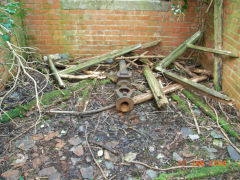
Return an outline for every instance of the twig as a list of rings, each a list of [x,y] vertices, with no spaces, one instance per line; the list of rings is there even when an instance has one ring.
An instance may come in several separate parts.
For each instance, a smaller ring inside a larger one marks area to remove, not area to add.
[[[202,133],[200,131],[200,130],[196,117],[192,109],[190,102],[188,100],[188,105],[194,120],[195,124],[198,134]]]
[[[94,156],[90,146],[87,137],[88,139],[87,130],[87,124],[86,126],[85,137],[87,146],[95,163],[99,169],[102,174],[105,180],[106,179],[107,180],[108,179],[105,174],[98,162],[96,160]]]
[[[165,169],[153,167],[145,163],[137,161],[128,161],[128,163],[137,164],[147,167],[147,168],[159,171],[167,171],[176,169],[189,168],[197,168],[197,166],[176,166],[168,168],[165,168]]]
[[[205,13],[208,13],[211,6],[213,2],[213,0],[211,0],[211,1]]]
[[[85,111],[86,112],[71,111],[52,111],[54,110],[46,111],[46,113],[64,114],[70,114],[82,116],[90,114],[98,113],[103,111],[111,109],[115,107],[115,104],[111,104],[111,105],[95,110]]]
[[[218,114],[215,108],[211,105],[210,105],[206,99],[205,97],[205,99],[206,103],[211,107],[214,112],[216,116],[216,119],[217,125],[220,130],[225,137],[227,141],[228,142],[229,142],[234,149],[239,153],[240,153],[240,149],[238,149],[238,147],[234,144],[233,144],[229,138],[228,137],[228,136],[220,125],[219,122]],[[222,106],[220,104],[219,102],[219,106]]]

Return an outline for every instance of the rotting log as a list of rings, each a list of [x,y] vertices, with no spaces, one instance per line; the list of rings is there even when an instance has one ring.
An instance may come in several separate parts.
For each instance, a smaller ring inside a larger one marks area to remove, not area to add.
[[[65,88],[66,86],[63,81],[59,75],[58,71],[54,65],[54,64],[51,58],[50,57],[49,55],[48,60],[49,66],[52,72],[53,77],[54,76],[58,83],[61,88]]]
[[[224,55],[232,57],[237,58],[238,56],[229,51],[216,49],[209,48],[195,45],[191,44],[187,44],[187,47],[190,48],[206,52],[214,53],[215,54]]]
[[[197,83],[194,82],[188,79],[177,74],[171,72],[165,69],[161,69],[160,68],[156,69],[163,73],[169,78],[183,85],[184,85],[184,87],[194,90],[209,97],[214,98],[224,103],[231,104],[232,104],[232,99],[227,96],[220,93],[201,84]]]
[[[185,41],[173,51],[159,63],[156,66],[156,68],[160,67],[165,68],[167,67],[182,54],[184,53],[187,48],[187,44],[192,44],[196,42],[201,36],[201,31],[198,31],[188,39]]]
[[[222,24],[223,9],[222,11],[223,0],[214,0],[214,43],[215,49],[222,49],[222,28],[223,22]],[[214,86],[217,91],[221,91],[222,79],[222,60],[220,56],[215,54],[214,61],[213,78]]]
[[[212,110],[206,103],[202,102],[201,98],[198,96],[186,90],[182,90],[183,94],[191,101],[200,109],[214,121],[217,121],[217,118],[215,114]],[[226,120],[223,116],[220,116],[219,119],[219,123],[221,126],[227,133],[233,137],[238,138],[236,139],[240,140],[240,136],[237,132],[233,130],[232,126]]]
[[[144,69],[144,74],[147,80],[149,86],[151,90],[157,104],[158,108],[160,108],[164,106],[167,106],[168,105],[168,101],[167,98],[164,93],[161,86],[160,85],[160,84],[156,78],[155,77],[151,70],[147,65]]]
[[[89,67],[105,61],[111,59],[116,58],[114,57],[120,56],[127,53],[137,49],[143,46],[140,44],[136,44],[138,45],[132,45],[121,49],[115,50],[109,53],[96,57],[89,61],[84,62],[78,65],[76,65],[72,67],[66,69],[59,72],[61,74],[69,74],[77,71],[82,70]]]

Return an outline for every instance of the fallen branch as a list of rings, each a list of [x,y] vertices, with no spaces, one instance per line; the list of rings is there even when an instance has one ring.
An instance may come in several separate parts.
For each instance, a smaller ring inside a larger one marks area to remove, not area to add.
[[[120,56],[127,53],[137,49],[143,46],[140,44],[136,44],[138,45],[134,45],[126,47],[122,49],[116,50],[106,54],[96,57],[89,61],[84,62],[78,65],[76,65],[74,66],[61,71],[60,70],[60,74],[69,74],[77,71],[82,70],[89,67],[97,64],[107,60],[112,59],[118,56]]]
[[[161,86],[160,87],[160,83],[158,81],[155,77],[151,70],[147,65],[144,69],[144,74],[147,80],[149,86],[151,90],[157,104],[158,108],[161,108],[162,106],[166,106],[168,105],[168,101],[167,98],[164,93]]]

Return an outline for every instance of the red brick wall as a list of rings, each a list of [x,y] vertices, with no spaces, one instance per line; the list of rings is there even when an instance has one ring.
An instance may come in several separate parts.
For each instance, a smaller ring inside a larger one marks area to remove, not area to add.
[[[2,90],[8,77],[8,66],[6,64],[6,52],[1,46],[0,48],[0,91]]]
[[[223,22],[223,49],[228,50],[236,54],[240,57],[240,1],[236,0],[224,0],[223,9],[224,13]],[[231,58],[223,57],[223,79],[222,83],[223,89],[229,96],[235,99],[236,105],[240,109],[240,58]],[[208,47],[214,47],[213,34],[214,34],[213,21],[213,7],[208,15],[205,36],[205,45]],[[213,62],[213,55],[205,53],[202,57],[202,61],[204,66],[210,70],[212,70]]]
[[[198,30],[199,18],[199,5],[197,0],[190,0],[189,4],[189,8],[186,12],[186,16],[179,18],[174,16],[172,12],[148,11],[133,11],[111,10],[64,10],[62,9],[60,0],[22,0],[22,2],[26,3],[26,7],[32,8],[31,15],[24,19],[24,23],[27,36],[27,44],[30,46],[34,46],[40,48],[42,54],[61,53],[69,53],[74,56],[82,56],[84,57],[98,55],[127,45],[145,42],[149,42],[155,40],[162,39],[162,42],[157,49],[157,53],[167,54],[196,31]]]

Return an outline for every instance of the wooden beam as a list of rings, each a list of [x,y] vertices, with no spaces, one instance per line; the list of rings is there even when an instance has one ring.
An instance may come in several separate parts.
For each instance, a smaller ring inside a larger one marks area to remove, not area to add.
[[[167,67],[182,54],[184,53],[187,48],[187,46],[185,45],[195,43],[200,37],[202,32],[198,31],[188,39],[185,41],[173,51],[165,58],[162,61],[156,65],[156,69],[158,67],[166,68]]]
[[[55,66],[54,65],[54,64],[51,58],[50,57],[49,55],[48,59],[48,63],[50,68],[52,72],[53,77],[54,76],[58,83],[61,88],[65,88],[66,86],[59,75],[59,74]]]
[[[215,54],[224,55],[232,57],[237,58],[238,56],[229,51],[223,50],[221,50],[209,48],[204,47],[191,44],[187,44],[187,47],[190,48],[206,52],[214,53]]]
[[[138,55],[140,56],[136,56],[124,57],[118,57],[114,59],[119,60],[123,60],[130,59],[128,60],[133,59],[139,58],[142,59],[148,58],[146,59],[155,59],[156,58],[163,59],[167,57],[163,55],[150,55],[142,56]],[[179,57],[176,59],[183,60],[192,60],[192,58],[180,57]]]
[[[157,79],[156,79],[154,75],[149,67],[150,66],[146,66],[144,69],[144,74],[147,80],[149,86],[151,90],[157,104],[158,108],[160,108],[164,106],[167,106],[168,105],[168,101],[167,98],[164,93],[161,86],[160,85],[160,84]]]
[[[166,75],[166,76],[174,81],[175,81],[181,84],[185,87],[193,90],[210,97],[219,100],[224,103],[228,103],[227,104],[231,103],[232,99],[227,96],[220,93],[201,84],[199,84],[189,80],[188,79],[177,74],[171,72],[165,69],[161,69],[160,71]]]
[[[133,97],[134,104],[139,104],[144,102],[148,100],[151,100],[153,97],[153,95],[150,90],[149,92],[145,93],[143,93],[139,95]],[[169,94],[176,91],[177,90],[181,89],[184,87],[180,84],[176,84],[178,83],[174,84],[173,84],[163,88],[163,92],[166,94]],[[209,77],[205,76],[199,76],[191,79],[190,80],[194,82],[198,82],[206,80]]]
[[[222,14],[223,14],[222,10],[223,0],[214,0],[214,41],[215,49],[222,49]],[[222,60],[220,56],[215,54],[214,61],[213,79],[215,89],[218,91],[221,91],[222,79]]]
[[[148,43],[142,44],[142,47],[140,49],[150,48],[149,47],[155,46],[161,42],[161,40],[155,40],[157,41],[153,41]]]
[[[120,56],[127,53],[142,47],[141,43],[136,45],[132,45],[121,49],[115,50],[111,52],[94,58],[89,61],[84,62],[78,65],[73,66],[61,71],[60,70],[60,74],[68,74],[73,73],[77,71],[82,70],[89,67],[105,61],[110,59],[117,58],[115,57]]]

